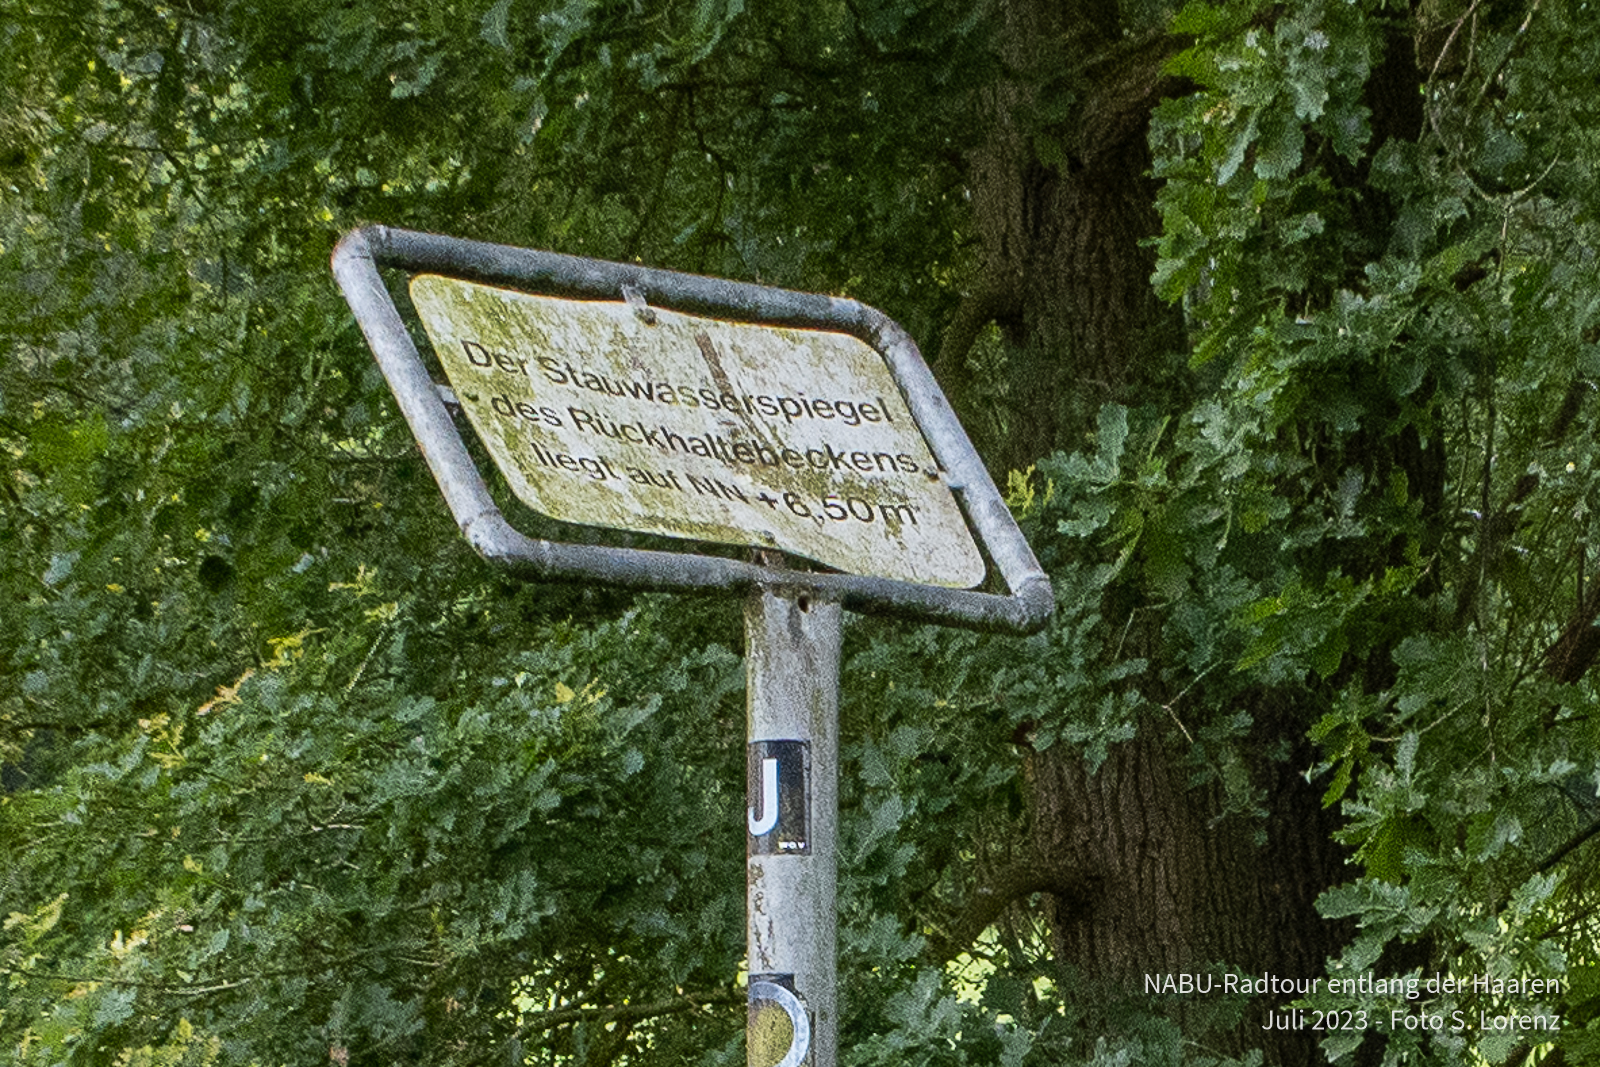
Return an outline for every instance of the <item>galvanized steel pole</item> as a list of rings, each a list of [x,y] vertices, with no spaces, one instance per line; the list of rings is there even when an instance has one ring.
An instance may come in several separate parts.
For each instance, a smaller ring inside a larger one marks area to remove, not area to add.
[[[842,609],[838,603],[818,599],[815,589],[761,587],[750,593],[745,610],[748,694],[747,937],[749,979],[747,1067],[836,1067],[838,1022],[836,979],[837,702]]]

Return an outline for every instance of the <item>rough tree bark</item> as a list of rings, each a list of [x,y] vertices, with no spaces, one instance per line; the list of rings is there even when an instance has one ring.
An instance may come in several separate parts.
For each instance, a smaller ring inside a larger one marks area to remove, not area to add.
[[[1008,0],[1003,6],[1001,53],[1008,76],[983,90],[985,138],[969,160],[970,188],[982,259],[981,271],[943,337],[936,365],[959,405],[970,395],[966,360],[979,333],[991,322],[999,326],[1009,346],[1010,431],[986,451],[999,470],[1021,467],[1065,444],[1102,403],[1173,384],[1164,366],[1181,339],[1181,321],[1157,300],[1149,282],[1153,258],[1139,243],[1159,231],[1146,135],[1151,107],[1178,85],[1159,71],[1178,43],[1159,33],[1124,39],[1105,9],[1078,9],[1041,0]]]
[[[1052,750],[1032,755],[1028,767],[1034,814],[1034,849],[1062,871],[1074,873],[1078,891],[1046,898],[1056,957],[1074,970],[1085,993],[1112,997],[1142,992],[1145,976],[1207,971],[1219,963],[1253,974],[1306,979],[1323,973],[1324,961],[1343,945],[1347,931],[1322,920],[1313,907],[1318,893],[1346,876],[1344,851],[1330,839],[1335,822],[1298,771],[1309,762],[1309,751],[1299,745],[1300,762],[1261,760],[1255,782],[1265,788],[1266,842],[1256,843],[1252,827],[1237,819],[1218,819],[1223,802],[1217,790],[1190,788],[1181,748],[1154,721],[1143,721],[1134,740],[1114,748],[1105,763],[1092,774],[1078,755]],[[1238,1048],[1261,1047],[1272,1064],[1317,1063],[1316,1034],[1261,1030],[1267,1005],[1282,1006],[1291,997],[1258,998],[1234,1037]],[[1258,706],[1256,740],[1261,751],[1278,738],[1305,733],[1297,717]]]

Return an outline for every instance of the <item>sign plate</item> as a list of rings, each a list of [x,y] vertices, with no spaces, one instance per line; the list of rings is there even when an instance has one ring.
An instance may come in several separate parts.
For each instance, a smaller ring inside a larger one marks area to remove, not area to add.
[[[545,515],[568,522],[715,542],[781,549],[848,573],[963,589],[981,584],[987,569],[961,511],[879,352],[847,334],[715,320],[657,308],[642,317],[627,303],[537,296],[424,273],[411,279],[410,295],[462,407],[518,499]]]

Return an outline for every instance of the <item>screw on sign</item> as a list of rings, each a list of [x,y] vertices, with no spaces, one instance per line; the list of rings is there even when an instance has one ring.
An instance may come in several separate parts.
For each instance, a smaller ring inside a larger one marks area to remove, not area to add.
[[[837,1059],[836,944],[837,694],[842,610],[1009,633],[1032,633],[1046,624],[1055,600],[1049,583],[909,336],[881,313],[848,300],[373,226],[347,234],[333,253],[333,271],[464,536],[487,561],[524,580],[597,582],[627,588],[743,595],[747,669],[747,1061],[750,1067],[835,1067]],[[564,522],[672,539],[675,551],[533,539],[507,521],[446,406],[446,397],[458,406],[512,493],[532,509]],[[410,274],[409,295],[433,347],[437,373],[421,357],[379,267]],[[706,552],[705,544],[749,547],[751,560]]]

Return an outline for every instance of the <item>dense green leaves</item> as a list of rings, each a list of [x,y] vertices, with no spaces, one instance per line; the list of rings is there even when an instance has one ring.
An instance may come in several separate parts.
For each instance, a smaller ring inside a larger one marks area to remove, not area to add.
[[[984,99],[1024,95],[1039,169],[1073,166],[1071,126],[1096,70],[1022,71],[996,43],[1009,5],[441,0],[402,11],[364,3],[106,3],[9,4],[0,27],[7,105],[0,117],[0,773],[0,1043],[18,1064],[740,1063],[742,684],[736,607],[498,582],[461,545],[325,269],[337,233],[368,220],[850,294],[884,307],[932,349],[971,280]],[[1023,878],[1010,907],[974,907],[996,878],[1028,867],[1039,761],[1062,756],[1101,769],[1132,739],[1160,738],[1219,823],[1263,839],[1282,817],[1265,782],[1281,767],[1312,778],[1352,862],[1318,906],[1349,933],[1328,973],[1556,979],[1558,991],[1525,997],[1470,988],[1423,999],[1428,1012],[1559,1014],[1559,1033],[1382,1031],[1328,1036],[1323,1050],[1341,1062],[1472,1063],[1600,1056],[1594,829],[1600,817],[1591,528],[1597,505],[1594,380],[1600,360],[1599,36],[1592,4],[1297,2],[1127,6],[1128,27],[1171,33],[1173,88],[1151,125],[1161,222],[1154,286],[1186,316],[1189,370],[1157,392],[1101,403],[1062,450],[1009,477],[1011,501],[1057,585],[1058,618],[1044,635],[1017,641],[854,620],[846,644],[841,912],[845,1045],[861,1064],[1251,1063],[1252,1006],[1227,998],[1181,1003],[1097,984],[1052,950],[1048,882]],[[993,334],[976,397],[995,408],[1020,395],[1022,355]],[[1305,1005],[1388,1016],[1405,998],[1322,991]]]
[[[1368,128],[1374,97],[1353,90],[1402,40],[1384,24],[1394,16],[1349,5],[1306,5],[1295,17],[1277,20],[1271,37],[1198,7],[1185,14],[1200,42],[1178,65],[1207,89],[1160,112],[1157,135],[1200,146],[1165,165],[1162,286],[1171,298],[1187,297],[1201,323],[1197,358],[1223,361],[1234,412],[1261,433],[1247,446],[1295,458],[1268,476],[1277,505],[1274,559],[1294,565],[1240,616],[1251,642],[1236,666],[1285,681],[1310,675],[1328,681],[1328,710],[1311,733],[1326,754],[1327,803],[1343,802],[1346,839],[1367,876],[1322,898],[1325,915],[1357,917],[1361,931],[1332,973],[1356,974],[1407,957],[1400,944],[1422,945],[1425,967],[1451,973],[1564,978],[1593,959],[1593,931],[1579,932],[1594,883],[1565,862],[1594,813],[1558,783],[1594,785],[1593,691],[1580,665],[1568,670],[1562,628],[1587,625],[1584,576],[1592,484],[1583,472],[1593,414],[1586,403],[1596,235],[1591,205],[1572,183],[1593,183],[1589,162],[1571,153],[1586,134],[1554,117],[1593,107],[1593,92],[1568,79],[1574,54],[1592,51],[1588,8],[1570,4],[1481,20],[1470,10],[1418,20],[1411,32],[1429,43],[1418,130]],[[1389,1057],[1452,1062],[1472,1051],[1501,1063],[1518,1041],[1473,1027],[1429,1042],[1410,1032],[1389,1039]],[[1386,246],[1352,243],[1349,210],[1356,196],[1394,220]],[[1314,158],[1280,131],[1289,111],[1325,153]],[[1429,1009],[1536,1010],[1470,995]],[[1370,160],[1368,186],[1352,189],[1345,161]],[[1567,999],[1567,1027],[1580,1030],[1589,1014]],[[1329,1053],[1348,1052],[1357,1038],[1330,1038]],[[1338,1001],[1380,1013],[1378,1000]]]

